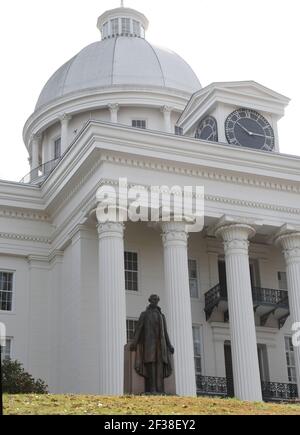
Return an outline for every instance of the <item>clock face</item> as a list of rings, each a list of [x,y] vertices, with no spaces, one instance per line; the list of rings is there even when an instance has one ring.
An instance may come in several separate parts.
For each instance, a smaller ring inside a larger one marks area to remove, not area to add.
[[[239,109],[229,115],[225,123],[225,128],[227,140],[231,144],[248,147],[254,149],[270,151],[274,150],[275,143],[274,132],[268,121],[256,111],[249,109]]]
[[[201,120],[197,129],[195,137],[198,139],[200,139],[208,141],[218,142],[218,136],[217,123],[216,119],[211,116],[209,116]]]

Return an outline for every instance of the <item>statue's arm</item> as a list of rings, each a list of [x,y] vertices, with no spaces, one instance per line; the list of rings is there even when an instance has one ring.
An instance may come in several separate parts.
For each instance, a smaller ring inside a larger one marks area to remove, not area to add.
[[[144,325],[144,321],[145,313],[142,313],[138,321],[137,325],[135,329],[134,336],[131,345],[131,350],[136,350],[136,347],[140,340],[141,335],[143,330]]]
[[[167,327],[166,319],[164,315],[163,316],[163,320],[165,333],[166,343],[168,348],[171,353],[174,353],[174,348],[171,343],[168,332]]]

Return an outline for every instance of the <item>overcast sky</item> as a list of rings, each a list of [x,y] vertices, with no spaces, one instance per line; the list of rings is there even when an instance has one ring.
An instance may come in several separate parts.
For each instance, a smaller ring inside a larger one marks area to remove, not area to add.
[[[299,54],[300,26],[299,1],[295,0],[189,0],[125,0],[125,6],[136,8],[145,14],[150,21],[147,39],[152,43],[174,50],[188,62],[197,74],[203,86],[216,81],[254,80],[292,99],[285,116],[279,126],[281,152],[300,156],[299,126],[300,122],[300,69]],[[96,27],[97,17],[106,10],[120,6],[120,0],[12,0],[1,3],[1,23],[0,27],[1,55],[1,144],[0,179],[19,181],[29,170],[28,155],[22,140],[23,125],[33,111],[41,89],[54,71],[87,45],[99,39],[101,35]]]

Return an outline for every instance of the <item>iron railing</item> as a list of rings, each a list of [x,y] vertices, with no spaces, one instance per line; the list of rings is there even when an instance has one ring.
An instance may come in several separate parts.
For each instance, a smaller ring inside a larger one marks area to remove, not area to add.
[[[296,384],[290,384],[274,382],[262,382],[262,394],[265,401],[275,401],[294,400],[298,398],[298,389]]]
[[[216,377],[198,375],[196,378],[197,392],[198,395],[203,396],[207,395],[208,396],[218,396],[227,397],[227,380],[226,378]]]
[[[272,289],[257,287],[253,287],[252,290],[252,295],[254,304],[265,305],[269,305],[267,306],[274,305],[278,306],[289,309],[288,295],[288,292],[284,290],[280,290]]]
[[[271,401],[269,402],[296,400],[298,396],[298,390],[296,384],[291,384],[275,382],[262,382],[262,395],[264,401]],[[196,380],[197,384],[197,392],[198,396],[211,396],[228,397],[228,378],[206,376],[198,375]]]
[[[221,301],[227,301],[228,299],[227,293],[227,289],[219,284],[218,283],[215,287],[208,291],[205,295],[205,311],[207,320],[211,315],[213,310],[216,306],[218,306]]]
[[[61,159],[61,157],[58,158],[50,161],[49,161],[32,170],[31,172],[21,179],[20,183],[27,184],[36,184],[40,181],[43,181],[55,168]]]
[[[253,303],[255,307],[264,305],[272,307],[274,311],[280,308],[282,308],[289,311],[289,307],[288,292],[284,290],[271,289],[258,287],[252,287],[252,293]],[[209,319],[215,307],[219,305],[221,301],[228,301],[227,289],[219,283],[205,294],[205,311],[207,320]],[[284,316],[285,319],[288,316]]]

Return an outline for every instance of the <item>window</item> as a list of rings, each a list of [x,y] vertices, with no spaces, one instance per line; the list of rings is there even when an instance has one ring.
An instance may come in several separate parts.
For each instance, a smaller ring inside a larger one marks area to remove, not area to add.
[[[188,260],[189,278],[190,292],[190,296],[193,298],[198,298],[198,285],[197,268],[197,264],[196,260]]]
[[[117,18],[112,20],[111,21],[111,34],[114,35],[118,35],[119,33],[119,19]]]
[[[108,23],[105,23],[103,26],[102,32],[102,36],[103,38],[107,38],[108,34]]]
[[[201,341],[201,327],[197,326],[193,326],[193,332],[194,352],[195,369],[196,377],[196,381],[202,374],[202,362]]]
[[[128,291],[138,291],[138,254],[133,252],[125,252],[125,289]]]
[[[175,126],[175,135],[182,136],[183,134],[183,128],[181,127]]]
[[[285,347],[287,364],[288,376],[289,382],[293,383],[297,383],[296,375],[295,358],[294,350],[291,337],[285,337]]]
[[[134,20],[133,21],[133,33],[134,35],[139,37],[140,35],[140,23],[138,21]]]
[[[13,284],[13,273],[9,272],[0,271],[0,310],[5,311],[11,311],[12,309]]]
[[[130,19],[128,18],[122,18],[122,34],[130,34]]]
[[[279,289],[282,290],[286,290],[288,289],[287,280],[287,276],[286,272],[278,272],[278,279]]]
[[[9,338],[7,338],[5,343],[5,347],[2,348],[2,361],[6,360],[10,360],[11,358],[11,344],[12,340]]]
[[[61,157],[61,138],[59,138],[55,140],[54,145],[54,160],[55,160]]]
[[[129,342],[133,339],[136,326],[137,326],[138,320],[129,319],[128,318],[126,322],[127,330],[127,342]]]
[[[145,129],[146,129],[146,121],[144,120],[133,120],[132,123],[132,127],[136,128]]]

